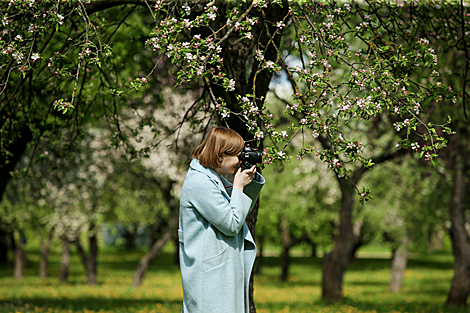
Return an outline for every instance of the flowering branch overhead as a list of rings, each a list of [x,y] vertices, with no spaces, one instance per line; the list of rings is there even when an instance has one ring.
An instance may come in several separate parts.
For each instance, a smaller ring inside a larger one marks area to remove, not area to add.
[[[361,133],[349,131],[353,125],[366,125],[380,116],[387,116],[396,130],[398,146],[416,152],[425,159],[434,162],[439,152],[446,144],[445,134],[450,134],[449,120],[433,122],[424,114],[433,103],[464,101],[467,97],[466,88],[446,86],[440,81],[437,53],[433,44],[433,33],[422,29],[423,25],[410,20],[427,12],[426,4],[414,3],[413,7],[398,4],[372,3],[361,5],[353,3],[282,1],[157,1],[143,0],[47,1],[31,1],[2,2],[1,22],[5,28],[0,38],[2,63],[0,79],[2,146],[2,165],[8,163],[8,156],[14,143],[20,138],[19,125],[30,125],[31,131],[39,139],[45,130],[26,118],[30,105],[16,106],[15,102],[24,86],[35,85],[39,80],[52,84],[43,88],[46,97],[22,103],[44,104],[38,106],[43,121],[58,111],[65,114],[61,119],[69,122],[73,133],[78,133],[85,111],[95,107],[101,91],[108,97],[102,111],[117,132],[113,144],[126,146],[133,154],[138,155],[121,126],[119,115],[124,98],[132,92],[146,89],[163,66],[175,66],[174,86],[189,88],[204,86],[209,105],[195,107],[208,112],[215,112],[222,123],[237,130],[247,140],[255,140],[255,145],[264,150],[266,164],[288,160],[291,153],[290,148],[296,136],[312,135],[295,154],[300,158],[309,153],[316,153],[338,177],[347,177],[350,172],[349,164],[357,162],[365,166],[370,165],[366,143],[358,137]],[[146,53],[154,55],[152,69],[133,74],[126,83],[118,79],[119,72],[109,68],[114,61],[112,38],[131,13],[152,15],[154,23],[145,40]],[[282,95],[288,102],[281,111],[272,109],[279,104],[268,103],[270,91],[275,85],[290,84],[293,90],[292,95]],[[115,28],[105,25],[107,19],[98,19],[99,14],[111,14],[111,8],[121,6],[127,10]],[[451,10],[439,10],[439,23],[453,25]],[[329,149],[315,150],[314,145],[319,136],[324,136],[331,143]],[[100,72],[99,89],[87,90],[88,82],[98,77]],[[181,114],[183,122],[191,122],[191,115]],[[465,37],[454,44],[466,46]],[[138,138],[139,129],[128,131]],[[466,17],[466,6],[458,7]],[[380,10],[387,11],[388,15],[379,14]],[[151,126],[152,120],[148,119],[146,125]],[[288,124],[276,122],[287,120]]]

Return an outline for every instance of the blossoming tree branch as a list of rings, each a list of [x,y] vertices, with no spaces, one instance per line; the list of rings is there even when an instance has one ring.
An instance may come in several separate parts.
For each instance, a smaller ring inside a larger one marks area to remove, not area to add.
[[[295,136],[326,137],[330,144],[329,148],[318,149],[307,143],[297,154],[298,159],[308,153],[316,153],[337,176],[347,178],[351,171],[346,164],[359,161],[367,168],[374,164],[363,156],[364,147],[360,140],[348,136],[347,125],[356,120],[368,120],[380,114],[392,115],[396,132],[407,131],[397,142],[397,148],[410,148],[426,160],[433,162],[439,152],[446,144],[444,137],[438,135],[436,128],[451,133],[445,124],[435,125],[420,116],[425,101],[442,101],[444,97],[456,102],[456,94],[439,82],[436,53],[426,38],[419,38],[411,44],[397,44],[386,34],[382,34],[380,16],[372,14],[357,4],[338,4],[320,1],[309,4],[290,1],[254,1],[250,3],[236,2],[220,5],[216,2],[177,5],[160,1],[154,5],[155,29],[146,43],[159,55],[165,56],[178,66],[178,84],[183,85],[195,82],[204,84],[212,107],[229,126],[243,124],[259,148],[267,137],[273,144],[264,149],[266,164],[289,159],[286,148]],[[260,86],[259,81],[281,72],[285,73],[294,91],[292,103],[285,106],[284,114],[294,116],[297,121],[289,126],[274,124],[277,119],[269,110],[269,105],[266,101],[266,86]],[[241,66],[251,66],[251,73],[226,62],[236,59],[230,54],[234,40],[243,52]],[[424,83],[413,81],[409,76],[416,71],[425,77]],[[283,33],[291,36],[288,46],[282,46],[279,38]],[[295,56],[299,65],[290,66],[286,56]],[[368,189],[360,191],[362,201],[367,199]],[[240,74],[249,74],[248,80]],[[252,64],[245,64],[245,57]],[[409,136],[416,133],[418,139]]]
[[[348,136],[348,124],[355,120],[367,121],[380,114],[393,115],[395,130],[401,134],[397,148],[410,148],[432,163],[446,142],[437,129],[450,133],[445,124],[435,125],[420,115],[425,101],[442,101],[447,98],[455,99],[456,93],[438,81],[437,57],[427,38],[417,38],[411,43],[396,44],[383,29],[383,17],[357,4],[338,4],[321,1],[310,3],[295,1],[212,2],[142,1],[151,10],[155,26],[146,44],[161,60],[168,59],[177,67],[177,86],[203,84],[210,106],[203,109],[216,111],[224,124],[237,128],[259,148],[269,139],[273,144],[264,148],[265,160],[267,164],[288,159],[287,147],[295,136],[316,138],[323,135],[331,144],[329,149],[319,149],[307,143],[297,153],[298,159],[308,153],[316,153],[336,175],[348,178],[348,163],[360,161],[366,168],[372,165],[371,161],[363,156],[364,146],[359,139]],[[54,110],[73,115],[78,96],[82,96],[84,78],[91,67],[99,68],[112,53],[112,49],[101,37],[97,21],[91,13],[103,1],[73,1],[67,4],[53,1],[31,1],[10,1],[2,4],[2,77],[0,94],[2,98],[2,154],[7,156],[1,163],[8,163],[10,152],[8,146],[12,144],[19,131],[13,124],[19,125],[18,116],[23,119],[31,113],[23,111],[28,104],[14,105],[13,98],[30,82],[47,72],[50,80],[64,81],[70,87],[68,93],[47,100],[41,109],[45,117]],[[295,117],[296,121],[287,126],[274,123],[278,118],[269,111],[266,95],[271,78],[282,71],[294,91],[291,103],[286,105],[284,115]],[[82,23],[83,31],[75,38],[68,38],[76,43],[65,50],[58,49],[51,55],[39,47],[39,42],[66,27],[67,20]],[[137,89],[148,82],[151,72],[142,77],[133,78],[129,87],[110,89],[114,95],[121,95],[133,87]],[[422,76],[420,81],[414,81],[409,77],[416,72]],[[290,66],[288,58],[296,58],[295,66]],[[190,110],[197,110],[203,107],[199,102]],[[287,45],[281,42],[283,36],[289,36]],[[6,87],[13,87],[18,80],[18,84],[12,92]],[[188,121],[192,114],[185,114]]]

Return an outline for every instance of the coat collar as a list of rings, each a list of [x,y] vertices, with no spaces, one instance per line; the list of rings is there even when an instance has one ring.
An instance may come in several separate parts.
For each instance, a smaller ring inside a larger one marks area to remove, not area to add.
[[[195,170],[205,174],[210,178],[215,180],[217,181],[221,180],[220,179],[214,169],[207,167],[202,166],[197,158],[193,158],[190,164],[190,167]]]
[[[216,182],[220,189],[230,198],[225,188],[221,179],[214,169],[207,167],[202,166],[197,158],[193,158],[190,164],[190,168],[199,172],[203,173],[209,177],[212,181]]]

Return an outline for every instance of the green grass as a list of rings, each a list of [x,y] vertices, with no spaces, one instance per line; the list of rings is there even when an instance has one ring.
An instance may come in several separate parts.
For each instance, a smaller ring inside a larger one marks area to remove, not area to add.
[[[445,313],[459,313],[470,312],[466,309],[447,308],[443,306],[449,289],[452,276],[452,256],[447,253],[418,256],[410,260],[401,293],[393,294],[388,291],[389,269],[389,259],[360,258],[351,264],[344,280],[344,300],[340,303],[328,303],[321,300],[321,270],[322,260],[305,257],[293,258],[289,281],[285,283],[279,281],[279,259],[275,257],[265,257],[261,274],[255,277],[255,300],[258,313],[277,312],[293,312],[396,313],[400,312]],[[107,249],[101,251],[99,259],[99,283],[95,286],[87,286],[82,267],[76,255],[72,256],[69,281],[61,284],[57,279],[59,264],[59,253],[51,254],[49,270],[50,277],[43,280],[37,277],[39,254],[34,251],[28,251],[29,263],[24,279],[19,281],[14,280],[12,265],[0,269],[0,312],[56,312],[65,313],[80,312],[85,313],[126,312],[181,312],[182,292],[178,266],[174,264],[174,256],[168,252],[162,255],[152,266],[141,287],[131,288],[133,274],[142,252],[126,253],[117,250]]]

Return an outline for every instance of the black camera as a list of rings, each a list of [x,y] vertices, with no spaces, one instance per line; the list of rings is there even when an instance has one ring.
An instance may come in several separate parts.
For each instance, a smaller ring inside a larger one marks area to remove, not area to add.
[[[251,147],[247,144],[244,148],[239,157],[240,161],[242,162],[241,165],[242,170],[248,169],[252,167],[254,165],[262,162],[262,156],[263,156],[262,152]]]

